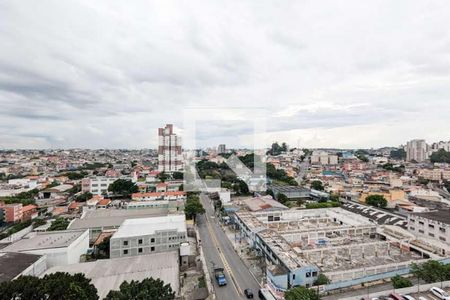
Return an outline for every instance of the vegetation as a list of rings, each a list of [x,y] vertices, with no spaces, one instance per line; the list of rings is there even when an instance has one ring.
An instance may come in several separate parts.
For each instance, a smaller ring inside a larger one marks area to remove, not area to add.
[[[278,202],[279,202],[284,205],[288,205],[287,204],[289,200],[288,197],[284,194],[283,193],[279,193],[277,196],[277,198]]]
[[[318,191],[323,191],[324,189],[323,183],[322,182],[318,180],[315,180],[311,182],[311,188]]]
[[[392,284],[395,289],[410,287],[413,285],[411,281],[408,279],[398,275],[397,275],[391,278],[391,280]]]
[[[75,197],[74,198],[75,201],[78,202],[85,202],[93,197],[93,194],[89,192],[85,192]]]
[[[340,198],[340,195],[335,193],[331,193],[330,196],[329,200],[332,202],[339,202]]]
[[[87,172],[83,171],[79,172],[69,172],[61,174],[61,176],[65,176],[69,178],[71,180],[80,180],[87,176],[88,174]]]
[[[173,172],[172,176],[174,180],[183,180],[183,173],[181,172]]]
[[[382,168],[386,170],[395,172],[400,173],[404,173],[405,171],[405,165],[395,166],[391,163],[387,163],[383,165],[382,164]]]
[[[143,299],[166,300],[171,300],[175,299],[175,293],[171,288],[170,284],[165,284],[162,280],[158,279],[154,279],[151,277],[147,278],[140,282],[134,280],[129,283],[126,281],[121,284],[119,291],[110,291],[105,299],[106,300],[123,300],[136,299],[134,300]]]
[[[450,163],[450,152],[448,152],[443,149],[439,149],[439,150],[433,153],[432,154],[430,157],[430,161],[433,163]]]
[[[382,195],[368,195],[365,200],[366,204],[370,205],[375,207],[384,208],[386,207],[388,202],[387,201]]]
[[[324,274],[320,273],[318,277],[314,284],[315,285],[317,286],[329,284],[331,282],[328,277]]]
[[[32,190],[26,192],[22,192],[14,196],[4,197],[0,197],[0,201],[4,202],[6,204],[18,203],[22,203],[24,205],[35,204],[35,196],[36,198],[40,190],[36,189],[32,189]]]
[[[315,290],[309,289],[305,287],[301,286],[288,290],[285,294],[285,299],[288,300],[320,300],[320,297]]]
[[[201,203],[198,195],[194,193],[188,193],[188,196],[186,202],[184,211],[187,219],[191,219],[195,222],[197,214],[201,214],[205,213],[205,209],[204,209],[202,204]]]
[[[442,281],[450,280],[450,265],[445,265],[435,260],[431,260],[424,263],[418,265],[418,264],[413,263],[411,267],[411,273],[415,275],[418,278],[425,281],[427,283],[441,282]]]
[[[324,208],[339,207],[340,205],[340,203],[338,202],[323,202],[319,203],[307,203],[306,206],[307,209],[313,209]]]
[[[59,217],[54,220],[51,225],[48,229],[48,231],[53,231],[66,230],[70,222],[66,219],[62,217]]]
[[[277,143],[279,142],[276,142],[272,144],[271,149],[266,153],[273,156],[281,155],[280,154],[287,151],[287,144],[283,142],[281,146]]]
[[[390,152],[390,156],[392,159],[401,160],[405,160],[407,155],[405,150],[403,149],[396,149],[398,150],[393,150]]]
[[[123,179],[119,179],[110,184],[107,190],[117,195],[120,195],[126,197],[130,197],[131,194],[134,193],[138,192],[138,187],[130,180]]]
[[[46,275],[42,278],[30,276],[22,276],[15,280],[0,283],[0,291],[1,299],[9,300],[18,299],[43,300],[76,300],[81,299],[85,300],[98,299],[97,290],[94,285],[90,283],[91,280],[86,278],[84,274],[80,273],[72,275],[68,273],[57,272],[52,274]]]
[[[33,224],[32,223],[31,221],[25,221],[27,222],[23,222],[15,224],[12,226],[5,232],[0,233],[0,239],[3,239],[28,227]]]
[[[355,152],[355,156],[359,159],[364,162],[368,162],[369,160],[367,156],[368,155],[370,154],[367,151],[363,150],[358,150]]]
[[[168,178],[169,179],[168,173],[167,175],[165,172],[162,172],[158,174],[157,177],[161,182],[165,182]]]

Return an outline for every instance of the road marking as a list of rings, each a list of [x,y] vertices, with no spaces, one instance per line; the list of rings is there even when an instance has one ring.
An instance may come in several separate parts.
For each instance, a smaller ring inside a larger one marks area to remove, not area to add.
[[[209,218],[206,218],[208,231],[209,231],[212,238],[214,244],[218,251],[219,257],[224,265],[224,269],[226,270],[230,277],[234,287],[238,294],[238,295],[242,296],[241,288],[239,286],[230,267],[228,262],[223,254],[216,236],[212,229],[211,225],[208,219]]]

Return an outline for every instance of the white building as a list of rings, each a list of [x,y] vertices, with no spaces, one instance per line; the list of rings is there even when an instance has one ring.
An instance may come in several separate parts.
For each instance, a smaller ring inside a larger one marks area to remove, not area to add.
[[[444,243],[450,245],[450,210],[441,210],[443,211],[438,211],[419,213],[410,214],[408,217],[408,230],[412,233],[416,235],[430,239],[434,241],[434,243]],[[450,254],[450,252],[446,254]]]
[[[80,262],[80,256],[86,253],[89,247],[89,230],[65,230],[63,231],[58,231],[39,233],[32,233],[20,240],[0,250],[0,252],[16,252],[33,254],[46,256],[47,267],[66,265]]]
[[[330,165],[334,165],[338,164],[338,156],[333,154],[329,154],[328,152],[324,151],[314,151],[312,155],[311,156],[311,163],[313,164]]]
[[[104,299],[111,290],[119,290],[121,284],[125,281],[141,281],[147,278],[161,279],[165,284],[169,284],[178,297],[180,292],[179,259],[178,251],[172,251],[170,252],[139,256],[100,260],[63,266],[54,267],[48,270],[45,274],[49,274],[59,272],[67,272],[71,274],[82,273],[88,278],[92,280],[92,284],[97,288],[99,298]]]
[[[110,244],[110,258],[133,256],[170,251],[179,249],[180,244],[187,241],[187,232],[185,220],[185,214],[173,215],[158,217],[125,220],[116,233],[111,237]]]
[[[96,176],[95,177],[91,177],[82,179],[82,192],[89,192],[93,194],[94,195],[101,195],[107,192],[108,190],[109,185],[111,184],[119,178],[114,177]]]
[[[182,159],[181,138],[173,133],[173,124],[167,124],[165,128],[159,128],[158,131],[159,140],[158,155],[158,170],[162,172],[170,172],[179,171],[183,170]]]
[[[426,140],[419,139],[415,139],[417,140],[412,140],[408,142],[405,149],[407,156],[407,161],[412,161],[421,162],[425,161],[428,157],[427,153],[428,147],[428,146],[425,141]]]

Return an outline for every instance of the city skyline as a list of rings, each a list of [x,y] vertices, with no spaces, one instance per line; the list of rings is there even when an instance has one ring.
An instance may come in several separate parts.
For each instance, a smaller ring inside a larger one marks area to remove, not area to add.
[[[450,127],[449,112],[450,79],[448,54],[450,34],[446,28],[450,7],[444,2],[425,3],[418,1],[363,3],[355,1],[320,3],[303,2],[279,4],[275,7],[270,2],[221,4],[192,2],[179,4],[138,2],[133,5],[96,1],[53,2],[3,1],[0,8],[0,148],[155,148],[158,142],[153,130],[166,123],[173,123],[176,129],[182,129],[182,112],[192,107],[222,107],[225,115],[229,108],[264,108],[268,110],[266,144],[277,140],[304,147],[373,148],[398,145],[414,138],[436,141],[448,139],[443,129]],[[216,145],[223,142],[231,147],[246,147],[247,126],[239,123],[225,126],[212,125],[204,144]]]

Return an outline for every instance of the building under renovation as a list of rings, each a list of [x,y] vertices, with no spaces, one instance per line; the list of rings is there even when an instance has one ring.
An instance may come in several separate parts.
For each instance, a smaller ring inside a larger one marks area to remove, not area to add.
[[[242,235],[253,248],[266,258],[268,287],[274,294],[281,293],[292,287],[300,285],[310,287],[322,272],[331,280],[330,284],[321,287],[322,290],[331,290],[389,277],[395,274],[404,274],[408,272],[409,265],[413,262],[419,262],[428,258],[442,259],[439,250],[421,248],[414,235],[401,227],[389,225],[380,225],[361,215],[339,208],[326,209],[292,210],[261,212],[236,212],[236,220]]]

